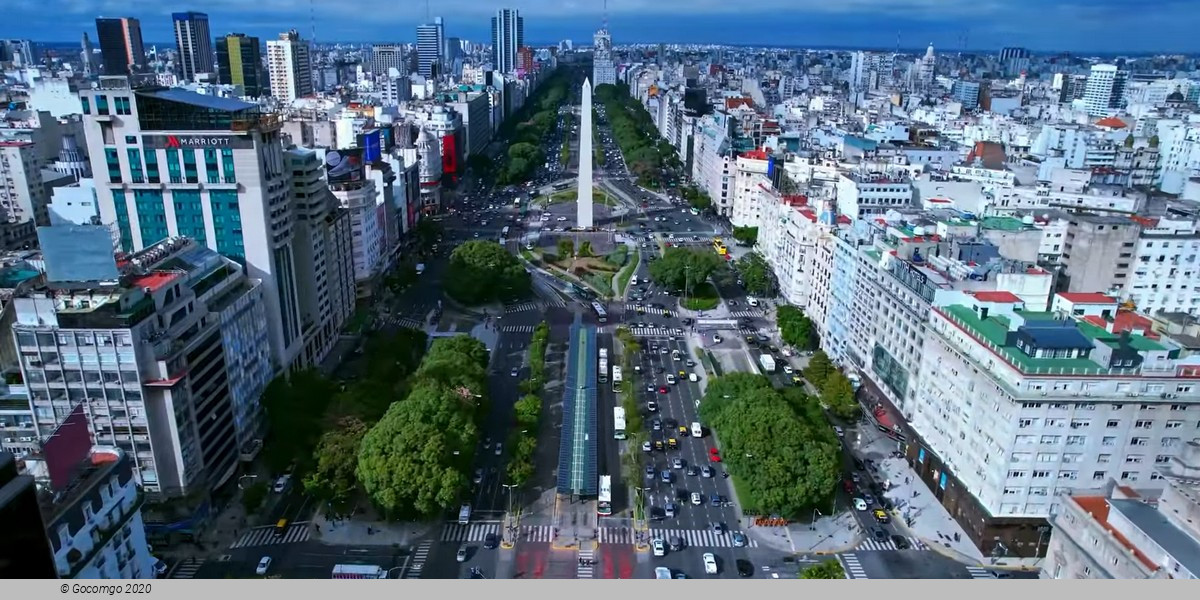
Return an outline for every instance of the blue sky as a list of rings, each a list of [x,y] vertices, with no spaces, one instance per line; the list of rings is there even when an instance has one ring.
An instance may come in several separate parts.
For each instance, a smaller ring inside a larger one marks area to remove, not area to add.
[[[1194,35],[1200,16],[1200,2],[1189,0],[762,0],[746,3],[727,0],[608,0],[608,10],[614,42],[686,42],[810,46],[895,46],[898,32],[904,47],[920,47],[930,43],[947,50],[960,48],[960,37],[966,33],[969,48],[989,49],[1009,45],[1030,47],[1036,50],[1200,52],[1200,39]],[[310,0],[110,0],[6,0],[0,37],[19,37],[45,41],[75,41],[85,31],[95,38],[95,16],[130,16],[140,18],[147,43],[172,41],[170,12],[200,10],[209,13],[213,35],[234,31],[269,37],[294,26],[307,36],[311,30]],[[525,18],[526,40],[532,43],[553,42],[564,38],[585,41],[602,20],[602,1],[554,0],[489,1],[481,0],[433,0],[434,16],[444,16],[448,35],[488,42],[490,17],[501,5],[519,9]],[[425,20],[425,2],[346,2],[342,0],[311,0],[320,41],[413,41],[415,25]]]

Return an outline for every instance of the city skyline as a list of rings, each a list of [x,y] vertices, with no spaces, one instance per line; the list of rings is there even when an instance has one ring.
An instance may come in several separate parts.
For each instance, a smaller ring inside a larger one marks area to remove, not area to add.
[[[930,0],[854,0],[834,5],[806,0],[787,3],[768,0],[749,8],[709,0],[648,3],[641,0],[615,0],[608,3],[608,18],[615,44],[644,43],[746,44],[803,47],[835,46],[892,48],[898,40],[903,48],[921,47],[931,42],[938,48],[953,50],[1024,46],[1038,51],[1119,52],[1200,52],[1187,27],[1200,15],[1195,4],[1174,0],[1158,3],[1155,11],[1139,10],[1132,0],[1040,2],[1025,0],[1004,3]],[[248,8],[228,0],[203,3],[153,3],[142,0],[71,1],[51,15],[33,0],[10,2],[10,23],[21,23],[21,28],[0,28],[0,35],[49,42],[67,42],[77,39],[80,31],[92,31],[97,16],[124,16],[140,18],[146,43],[162,45],[174,40],[170,13],[197,9],[209,14],[213,36],[235,31],[268,38],[293,27],[308,36],[315,17],[317,41],[354,42],[415,41],[416,26],[427,20],[424,11],[374,14],[368,21],[341,14],[331,2],[309,6],[282,0],[267,0]],[[605,16],[602,2],[559,4],[527,0],[499,5],[475,0],[451,0],[441,3],[429,16],[446,16],[447,34],[485,44],[490,38],[489,21],[498,8],[517,8],[528,22],[526,37],[531,43],[546,44],[569,38],[586,44]]]

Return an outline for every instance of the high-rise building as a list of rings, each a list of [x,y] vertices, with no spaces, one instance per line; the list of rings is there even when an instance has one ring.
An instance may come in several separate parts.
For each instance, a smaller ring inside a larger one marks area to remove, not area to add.
[[[124,118],[111,120],[86,110],[83,121],[93,173],[104,174],[96,179],[103,224],[116,225],[124,251],[141,250],[171,236],[185,235],[246,266],[249,276],[263,281],[265,313],[270,316],[270,341],[277,367],[291,366],[302,344],[292,245],[291,173],[284,164],[279,118],[255,104],[176,89],[132,89],[123,78],[102,78],[100,89],[82,93],[92,106],[113,105]]]
[[[375,79],[390,77],[389,69],[395,69],[399,76],[407,76],[407,70],[402,44],[373,44],[372,49],[370,67],[371,73]]]
[[[242,86],[244,96],[254,98],[265,95],[267,91],[267,80],[262,67],[260,40],[256,37],[238,33],[231,33],[217,39],[216,51],[218,67],[218,79],[220,84]]]
[[[492,43],[492,60],[494,69],[503,73],[510,73],[516,70],[518,49],[524,45],[523,30],[523,20],[517,9],[500,9],[491,21]]]
[[[952,94],[954,99],[962,104],[963,109],[968,110],[973,110],[979,106],[981,87],[980,83],[976,81],[958,80],[953,83]]]
[[[444,44],[445,44],[444,25],[441,17],[436,17],[432,23],[417,25],[417,36],[418,70],[419,74],[427,78],[432,77],[442,72]]]
[[[92,47],[87,32],[83,32],[82,36],[80,57],[85,77],[90,77],[96,74],[96,63]]]
[[[279,34],[279,39],[267,41],[268,68],[271,92],[274,97],[290,102],[298,98],[313,94],[313,70],[308,42],[302,39],[295,29]]]
[[[209,74],[213,72],[214,62],[212,39],[210,34],[208,14],[190,11],[172,14],[174,33],[178,50],[178,60],[181,77],[186,81],[194,81],[199,74]]]
[[[1127,78],[1127,72],[1119,70],[1117,66],[1109,64],[1100,64],[1091,66],[1084,93],[1084,104],[1086,112],[1091,116],[1105,116],[1113,109],[1120,108],[1123,100]]]
[[[31,40],[23,39],[5,39],[0,41],[0,62],[7,62],[12,64],[17,67],[27,67],[34,66],[35,60],[34,44]]]
[[[926,90],[931,88],[934,82],[936,73],[936,58],[933,45],[929,44],[925,54],[919,61],[917,66],[918,82],[918,88]]]
[[[1008,76],[1016,76],[1029,68],[1031,55],[1028,49],[1021,47],[1006,47],[1001,50],[1000,59],[1004,74]]]
[[[103,75],[121,75],[139,72],[146,64],[146,60],[139,20],[135,18],[96,18],[96,24],[101,56]]]
[[[612,44],[610,34],[606,26],[596,31],[594,36],[593,65],[592,81],[594,85],[611,84],[616,84],[616,73],[612,55]]]
[[[36,144],[30,141],[0,141],[0,214],[0,220],[15,223],[32,221],[38,225],[49,225],[46,191],[43,186],[41,167]]]

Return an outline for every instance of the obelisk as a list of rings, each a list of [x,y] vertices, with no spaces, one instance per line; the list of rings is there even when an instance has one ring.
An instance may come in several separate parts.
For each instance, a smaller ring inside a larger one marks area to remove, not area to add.
[[[589,80],[585,79],[582,90],[582,104],[581,109],[578,180],[577,209],[577,228],[593,228],[593,218],[592,165],[593,159],[592,134],[593,130],[592,119],[592,88]]]

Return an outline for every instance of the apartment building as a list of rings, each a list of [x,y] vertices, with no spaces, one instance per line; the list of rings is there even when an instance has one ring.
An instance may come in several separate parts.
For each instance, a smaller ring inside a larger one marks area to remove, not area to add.
[[[1015,294],[996,292],[967,295],[938,304],[929,319],[909,421],[917,439],[908,440],[907,458],[931,489],[941,490],[942,502],[984,554],[995,552],[1010,556],[1036,556],[1044,547],[1045,519],[1059,510],[1063,493],[1099,487],[1110,479],[1139,488],[1162,490],[1164,483],[1156,467],[1170,462],[1196,430],[1200,392],[1194,382],[1200,371],[1200,356],[1181,357],[1179,345],[1152,332],[1147,318],[1118,308],[1117,300],[1098,294],[1058,294],[1049,312],[1031,308]]]
[[[912,207],[914,202],[914,190],[911,179],[904,170],[888,173],[864,169],[840,173],[836,184],[838,213],[855,219],[885,214],[888,210],[893,210]]]
[[[304,345],[297,362],[302,369],[319,365],[336,343],[341,328],[354,309],[356,298],[352,249],[353,241],[349,212],[338,207],[339,202],[331,193],[324,179],[323,162],[314,150],[294,147],[285,152],[285,159],[292,174],[292,191],[296,221],[296,243],[297,285]]]
[[[770,177],[773,171],[775,158],[762,149],[757,149],[737,156],[733,165],[733,184],[730,221],[735,227],[759,227],[763,217],[763,205],[771,199],[768,190],[773,187]]]
[[[35,144],[29,141],[0,141],[0,218],[11,223],[33,222],[37,225],[49,225],[48,201],[42,179],[41,166]]]
[[[15,321],[12,330],[38,437],[44,440],[81,405],[93,440],[98,444],[120,447],[129,454],[137,481],[155,498],[178,497],[219,486],[234,473],[240,445],[262,436],[259,397],[273,373],[261,282],[246,277],[241,266],[188,239],[173,237],[107,266],[80,261],[79,252],[103,255],[111,247],[106,230],[86,227],[52,227],[40,231],[42,246],[47,253],[48,285],[13,299]]]
[[[1062,497],[1060,509],[1052,518],[1053,529],[1042,571],[1043,579],[1200,579],[1200,484],[1200,444],[1193,440],[1185,443],[1180,453],[1158,468],[1166,485],[1160,494],[1143,495],[1131,486],[1120,485],[1113,479],[1095,493],[1082,492]]]
[[[299,98],[311,95],[314,91],[312,63],[308,41],[302,39],[296,29],[280,34],[278,40],[267,40],[267,65],[271,94],[285,103],[289,103]]]
[[[695,148],[693,153],[692,180],[711,198],[713,210],[720,216],[728,218],[732,216],[732,187],[734,178],[732,153],[728,133],[728,116],[723,113],[713,113],[698,120],[694,140]]]

